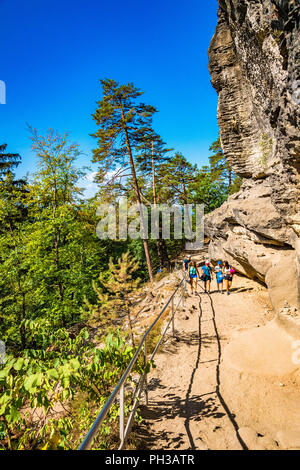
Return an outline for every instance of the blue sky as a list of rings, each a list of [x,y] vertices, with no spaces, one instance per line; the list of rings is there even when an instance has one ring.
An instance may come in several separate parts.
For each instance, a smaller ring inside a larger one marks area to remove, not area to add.
[[[34,171],[36,164],[26,124],[27,122],[43,134],[50,127],[62,132],[68,132],[72,141],[78,142],[85,155],[80,158],[78,165],[91,165],[91,151],[97,141],[88,135],[95,130],[95,124],[91,117],[96,107],[95,101],[101,98],[100,78],[112,78],[122,83],[132,82],[144,91],[143,101],[157,107],[159,112],[154,119],[154,128],[170,146],[183,153],[190,161],[199,165],[207,163],[210,143],[218,136],[216,115],[217,95],[210,83],[207,51],[217,23],[217,0],[202,2],[195,0],[153,0],[149,2],[142,0],[114,1],[90,0],[80,1],[0,0],[1,26],[0,30],[1,58],[0,80],[5,81],[7,89],[7,103],[0,106],[0,143],[7,143],[9,151],[21,153],[23,162],[18,171],[18,175]]]

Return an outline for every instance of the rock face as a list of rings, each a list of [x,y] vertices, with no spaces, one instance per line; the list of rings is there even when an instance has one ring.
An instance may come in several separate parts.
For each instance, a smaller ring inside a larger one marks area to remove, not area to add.
[[[300,5],[298,0],[219,0],[218,25],[209,49],[209,66],[213,85],[219,94],[218,114],[221,142],[225,154],[235,173],[244,179],[241,190],[229,198],[225,204],[206,218],[206,234],[211,239],[210,254],[212,259],[228,259],[239,271],[268,285],[274,309],[279,310],[287,299],[290,305],[296,306],[299,298],[298,281],[300,270],[300,204],[299,200],[300,174],[300,38],[299,30]]]

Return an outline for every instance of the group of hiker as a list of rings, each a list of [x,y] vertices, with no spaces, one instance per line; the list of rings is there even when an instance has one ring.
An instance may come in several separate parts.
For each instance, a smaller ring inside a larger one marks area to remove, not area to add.
[[[212,267],[210,260],[206,260],[204,265],[201,266],[201,263],[197,265],[196,261],[192,261],[190,256],[183,261],[185,271],[188,273],[191,289],[191,293],[197,293],[197,287],[198,277],[204,284],[204,291],[210,294],[211,288],[211,281],[213,280],[213,276],[215,273],[216,279],[218,292],[224,294],[224,283],[225,285],[226,292],[229,296],[235,269],[226,261],[218,261],[216,265]],[[201,275],[199,271],[200,266],[201,268]]]

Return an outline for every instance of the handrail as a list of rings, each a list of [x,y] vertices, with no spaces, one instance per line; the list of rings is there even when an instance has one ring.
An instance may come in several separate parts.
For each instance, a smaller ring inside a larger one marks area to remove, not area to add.
[[[88,450],[91,446],[93,440],[97,432],[115,401],[118,394],[120,391],[120,434],[121,444],[119,448],[120,450],[122,448],[130,431],[130,429],[138,402],[143,387],[144,381],[146,384],[146,401],[148,404],[147,378],[147,374],[145,370],[138,383],[135,390],[133,399],[134,401],[131,413],[128,419],[128,422],[124,430],[124,385],[136,362],[141,351],[144,345],[145,367],[147,367],[147,354],[146,341],[149,334],[160,319],[167,308],[172,302],[172,315],[162,335],[151,356],[150,360],[152,361],[162,341],[172,320],[174,335],[174,316],[180,303],[184,304],[184,294],[186,286],[186,280],[185,275],[155,320],[145,333],[136,351],[127,368],[97,417],[88,433],[78,450]],[[181,297],[174,311],[174,298],[180,287],[182,287]]]

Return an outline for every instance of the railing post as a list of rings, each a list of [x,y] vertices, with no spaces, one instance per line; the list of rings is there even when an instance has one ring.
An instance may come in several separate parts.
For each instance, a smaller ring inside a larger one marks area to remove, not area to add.
[[[168,323],[161,338],[156,345],[154,350],[151,354],[151,360],[152,360],[162,341],[169,327],[172,320],[173,320],[173,333],[175,330],[175,314],[181,302],[184,302],[184,294],[186,286],[185,277],[176,288],[156,319],[144,334],[143,339],[140,343],[134,355],[117,385],[112,392],[93,424],[79,448],[81,450],[89,449],[98,431],[102,425],[111,408],[119,395],[119,405],[120,427],[119,431],[121,443],[119,449],[123,449],[124,444],[127,438],[134,414],[128,419],[126,426],[125,425],[125,383],[134,366],[144,349],[144,367],[143,374],[136,389],[135,394],[136,401],[135,405],[136,407],[144,388],[146,401],[147,406],[149,402],[148,399],[148,380],[146,372],[146,368],[148,363],[147,350],[147,343],[146,345],[147,336],[169,306],[172,302],[172,318],[168,320]],[[182,291],[182,298],[178,298],[178,303],[175,309],[173,304],[175,296],[179,295]]]
[[[148,405],[148,384],[147,373],[145,373],[145,395],[146,405]],[[146,370],[147,364],[147,338],[145,338],[144,347],[144,366]]]
[[[185,276],[183,281],[182,288],[182,294],[181,292],[182,298],[182,307],[186,306],[185,305],[185,294],[186,284],[186,280]]]
[[[175,331],[174,316],[174,297],[173,295],[171,304],[172,312],[172,326],[173,338],[175,335]]]
[[[123,442],[124,438],[124,385],[122,385],[120,389],[120,437],[121,443]]]

